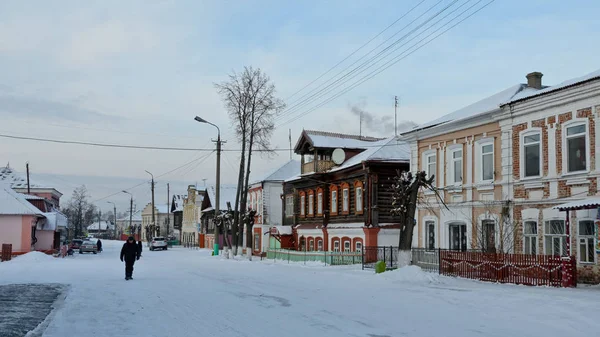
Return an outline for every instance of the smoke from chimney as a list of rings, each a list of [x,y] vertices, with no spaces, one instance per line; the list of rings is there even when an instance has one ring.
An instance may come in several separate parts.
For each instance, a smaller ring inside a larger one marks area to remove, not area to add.
[[[349,108],[352,114],[360,119],[362,113],[362,134],[365,134],[364,130],[373,132],[373,136],[385,136],[387,135],[392,136],[394,133],[394,118],[392,112],[388,115],[380,117],[371,113],[366,110],[366,102],[362,101],[361,103],[349,104]],[[410,130],[419,124],[409,120],[399,120],[397,127],[399,133]]]

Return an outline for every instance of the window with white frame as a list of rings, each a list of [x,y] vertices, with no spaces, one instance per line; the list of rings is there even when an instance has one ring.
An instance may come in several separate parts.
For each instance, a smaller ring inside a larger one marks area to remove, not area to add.
[[[293,195],[290,195],[286,196],[286,206],[285,213],[287,217],[293,216],[293,211],[294,205],[293,200]]]
[[[300,215],[304,216],[305,215],[306,197],[305,195],[301,195],[300,198]]]
[[[310,239],[312,240],[309,240],[309,251],[314,251],[314,240]]]
[[[318,241],[317,239],[317,250],[319,251],[323,251],[323,240],[319,239]]]
[[[546,220],[545,223],[544,241],[545,247],[545,251],[546,255],[564,256],[566,253],[566,238],[567,240],[565,221],[563,220]]]
[[[566,127],[566,137],[567,159],[567,172],[573,172],[584,171],[587,169],[586,154],[587,150],[586,141],[586,124],[580,124]]]
[[[351,250],[351,245],[350,241],[344,241],[344,252],[350,252]]]
[[[309,194],[308,199],[308,214],[312,216],[313,214],[314,216],[314,196],[313,194]]]
[[[258,195],[257,200],[258,198],[257,211],[260,216],[262,213],[262,192],[258,192]]]
[[[355,210],[357,213],[361,213],[363,210],[363,204],[362,191],[362,187],[355,187]]]
[[[480,149],[481,163],[481,168],[480,176],[482,181],[492,181],[494,177],[494,150],[493,143],[485,143],[481,145]]]
[[[429,250],[433,250],[435,249],[436,239],[435,222],[430,220],[429,221],[425,221],[426,244],[426,249]]]
[[[337,190],[332,190],[331,193],[331,213],[337,213],[337,203],[338,205],[337,196]]]
[[[595,263],[596,259],[595,244],[595,224],[593,220],[582,220],[578,222],[578,248],[579,262],[584,263]]]
[[[362,253],[362,242],[358,241],[355,244],[355,251],[360,253],[361,251]]]
[[[348,212],[349,210],[349,190],[348,188],[344,188],[343,191],[343,206],[342,211],[344,212]]]
[[[541,135],[539,132],[534,134],[528,134],[523,136],[523,152],[522,156],[523,173],[524,177],[536,177],[541,175]]]
[[[319,214],[319,215],[323,213],[323,193],[319,191],[317,195],[317,214]]]
[[[334,245],[333,249],[334,247],[333,251],[335,252],[339,252],[340,250],[340,242],[338,241],[334,241]]]
[[[538,236],[537,235],[537,221],[527,220],[523,224],[523,242],[524,254],[537,255]]]
[[[437,157],[436,152],[433,152],[429,153],[425,153],[424,156],[424,169],[426,172],[428,178],[434,175],[434,178],[437,172]],[[435,186],[435,183],[432,184]]]
[[[452,183],[457,184],[461,184],[463,177],[462,171],[463,167],[462,149],[451,150],[451,154],[450,161],[451,159],[450,172],[450,178]]]

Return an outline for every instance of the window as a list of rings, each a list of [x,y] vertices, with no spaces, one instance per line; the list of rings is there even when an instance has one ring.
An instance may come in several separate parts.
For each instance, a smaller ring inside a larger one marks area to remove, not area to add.
[[[452,180],[451,182],[455,184],[461,184],[462,182],[462,170],[463,166],[462,161],[462,149],[458,149],[451,152],[451,174],[450,176]]]
[[[584,263],[595,263],[595,235],[595,225],[594,221],[590,220],[583,220],[578,222],[578,246],[579,262]]]
[[[323,213],[323,193],[321,189],[318,189],[317,192],[317,215],[322,215]]]
[[[309,239],[309,249],[307,250],[311,251],[314,251],[314,241],[313,239]]]
[[[286,206],[285,213],[287,217],[289,217],[293,216],[294,201],[293,196],[293,195],[290,195],[286,196]]]
[[[426,221],[425,223],[426,235],[426,249],[430,250],[434,250],[435,248],[436,237],[435,228],[435,222],[433,221]]]
[[[355,201],[356,213],[358,214],[362,214],[363,212],[362,192],[362,187],[356,187],[355,192]]]
[[[566,229],[564,220],[546,220],[545,223],[545,251],[546,255],[562,256],[566,254]]]
[[[524,241],[524,254],[537,255],[537,244],[538,246],[537,237],[537,221],[525,221],[523,229]]]
[[[483,252],[494,253],[496,249],[495,248],[495,220],[483,220],[482,223],[481,243],[481,247]]]
[[[260,251],[260,235],[255,233],[254,236],[254,250],[256,251]]]
[[[349,190],[348,188],[344,188],[343,191],[343,206],[342,210],[344,213],[348,213],[349,211]]]
[[[317,242],[317,250],[319,251],[323,251],[323,242],[320,238]]]
[[[344,241],[344,252],[350,252],[351,250],[351,245],[350,241]]]
[[[339,252],[340,250],[340,242],[338,241],[334,241],[334,247],[333,251],[335,252]]]
[[[312,191],[310,191],[308,197],[308,214],[309,216],[313,216],[314,214],[314,195]]]
[[[330,205],[332,215],[337,215],[338,198],[337,197],[337,187],[332,187],[331,192],[331,207]]]
[[[260,215],[262,214],[262,193],[260,192],[258,192],[258,198],[257,196],[258,201],[257,210],[257,214]]]
[[[481,145],[481,181],[488,181],[493,180],[494,176],[494,154],[493,143],[489,143]]]
[[[467,247],[466,234],[466,224],[462,223],[451,223],[449,226],[449,246],[451,250],[466,251]]]
[[[540,176],[541,166],[541,154],[540,132],[535,134],[525,135],[523,138],[523,161],[524,167],[523,171],[524,177],[535,177]]]
[[[355,251],[360,253],[361,251],[362,253],[362,242],[358,241],[355,244]]]
[[[432,176],[433,175],[435,176],[437,172],[436,162],[437,158],[435,152],[427,154],[424,155],[424,167],[428,178]],[[433,184],[435,187],[435,182]]]
[[[300,195],[300,216],[305,216],[306,202],[306,197],[303,191]]]
[[[567,172],[585,171],[587,167],[586,164],[586,124],[575,125],[577,126],[566,127],[567,167]]]

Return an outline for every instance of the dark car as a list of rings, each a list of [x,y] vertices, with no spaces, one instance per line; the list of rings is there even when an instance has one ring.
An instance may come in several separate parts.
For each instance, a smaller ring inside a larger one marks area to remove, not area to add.
[[[72,240],[69,247],[75,250],[80,249],[81,246],[84,241],[84,240],[79,239],[75,239],[73,240]]]

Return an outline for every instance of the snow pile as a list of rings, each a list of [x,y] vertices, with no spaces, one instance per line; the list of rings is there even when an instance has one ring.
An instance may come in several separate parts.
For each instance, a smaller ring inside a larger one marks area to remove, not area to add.
[[[22,263],[35,263],[44,262],[55,259],[54,257],[41,252],[34,251],[18,256],[14,257],[11,261],[16,261]]]
[[[439,275],[423,271],[420,267],[416,266],[408,266],[397,269],[380,274],[387,279],[398,282],[405,283],[439,283]]]

